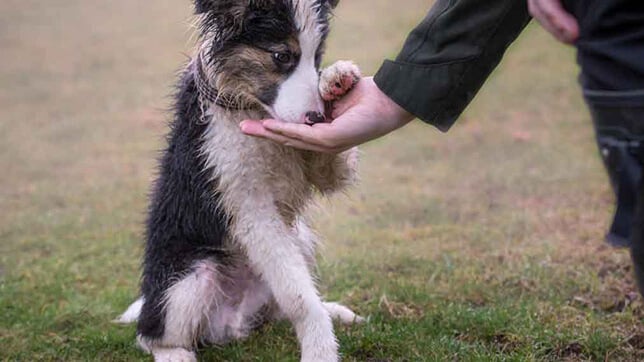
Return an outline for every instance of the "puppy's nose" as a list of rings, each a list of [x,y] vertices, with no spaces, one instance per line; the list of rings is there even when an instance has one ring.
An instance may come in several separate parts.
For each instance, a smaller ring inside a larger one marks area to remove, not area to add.
[[[306,119],[306,123],[311,125],[313,124],[320,123],[324,122],[326,118],[325,117],[322,113],[314,111],[310,111],[305,114]]]

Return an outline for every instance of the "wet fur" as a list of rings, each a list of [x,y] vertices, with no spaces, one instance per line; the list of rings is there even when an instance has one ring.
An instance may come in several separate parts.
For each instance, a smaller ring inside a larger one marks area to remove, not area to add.
[[[304,213],[316,192],[327,194],[343,189],[355,179],[356,150],[338,155],[329,155],[298,150],[261,139],[244,136],[238,128],[243,119],[261,119],[270,115],[266,108],[278,99],[281,85],[298,69],[284,70],[257,47],[281,46],[297,53],[299,45],[296,30],[281,26],[279,32],[274,30],[276,18],[293,23],[293,17],[313,14],[319,18],[306,22],[320,31],[320,46],[315,53],[315,67],[319,66],[331,2],[319,0],[221,0],[198,0],[195,7],[202,18],[202,42],[197,49],[208,53],[208,82],[243,106],[244,110],[229,109],[205,101],[196,84],[193,61],[185,70],[178,84],[174,117],[150,200],[146,230],[146,242],[141,289],[142,297],[121,316],[120,322],[138,321],[137,338],[142,348],[153,354],[156,360],[195,360],[193,349],[198,343],[222,343],[247,336],[249,331],[267,318],[286,317],[293,323],[301,346],[303,361],[338,361],[337,345],[331,323],[331,317],[350,323],[360,319],[348,309],[338,304],[323,302],[318,295],[312,273],[315,261],[316,237],[306,224]],[[317,6],[315,13],[302,7]]]

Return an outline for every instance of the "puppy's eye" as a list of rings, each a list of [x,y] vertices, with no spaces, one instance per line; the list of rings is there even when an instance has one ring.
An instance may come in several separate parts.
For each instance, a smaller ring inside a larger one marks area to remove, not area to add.
[[[290,63],[292,59],[292,55],[290,53],[286,52],[276,52],[274,53],[273,54],[273,59],[277,62],[282,64],[286,64]]]

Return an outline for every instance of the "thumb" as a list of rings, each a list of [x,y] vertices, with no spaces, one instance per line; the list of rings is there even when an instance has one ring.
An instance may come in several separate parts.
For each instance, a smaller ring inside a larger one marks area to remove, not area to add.
[[[331,113],[331,117],[334,119],[339,117],[350,109],[357,105],[361,100],[364,95],[366,87],[365,83],[371,81],[371,77],[366,77],[357,82],[355,85],[348,93],[338,100],[332,103]]]

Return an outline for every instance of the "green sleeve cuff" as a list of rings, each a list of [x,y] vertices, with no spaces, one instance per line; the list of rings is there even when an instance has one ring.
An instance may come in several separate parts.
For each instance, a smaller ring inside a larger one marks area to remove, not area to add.
[[[418,118],[437,127],[441,131],[446,132],[456,120],[462,112],[449,105],[456,100],[450,97],[455,85],[458,81],[457,77],[462,74],[467,64],[463,62],[439,65],[425,66],[388,60],[386,60],[374,77],[375,84],[396,103],[404,109]]]
[[[409,35],[401,51],[395,61],[386,60],[374,77],[375,82],[381,90],[400,106],[420,119],[445,132],[452,126],[477,93],[499,62],[508,46],[513,42],[530,20],[526,0],[491,0],[482,7],[479,0],[438,0],[425,19]]]

